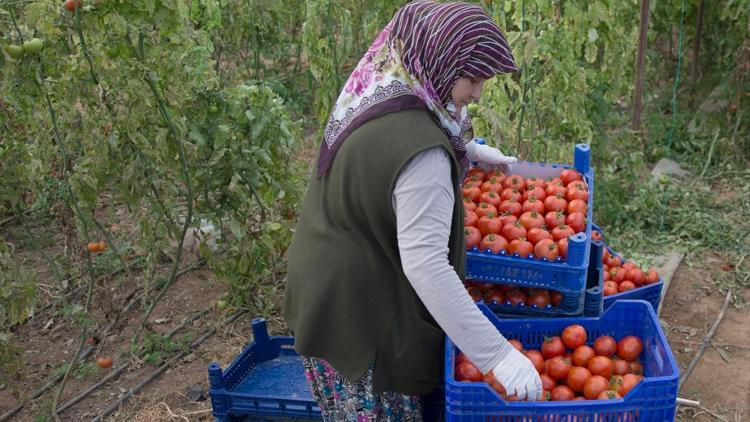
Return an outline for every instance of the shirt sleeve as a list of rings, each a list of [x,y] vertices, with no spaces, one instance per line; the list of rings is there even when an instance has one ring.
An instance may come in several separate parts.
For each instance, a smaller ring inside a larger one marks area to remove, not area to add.
[[[454,205],[454,196],[451,178],[451,162],[444,148],[438,147],[419,153],[404,168],[398,178],[392,196],[392,202],[397,221],[398,245],[404,273],[427,309],[439,325],[464,354],[484,373],[489,372],[508,354],[510,345],[478,308],[472,300],[448,259],[448,248]]]

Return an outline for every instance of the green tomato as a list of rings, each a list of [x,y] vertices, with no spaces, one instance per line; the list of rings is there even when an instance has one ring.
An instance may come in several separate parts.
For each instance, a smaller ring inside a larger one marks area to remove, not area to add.
[[[469,103],[467,106],[468,112],[471,114],[476,114],[478,111],[479,106],[475,103]]]
[[[662,173],[661,175],[660,173],[658,180],[659,184],[665,185],[669,183],[670,179],[668,175]]]
[[[217,307],[219,310],[223,310],[227,308],[228,307],[228,303],[225,300],[221,299],[216,302]]]
[[[24,55],[25,54],[24,50],[22,46],[14,45],[15,44],[10,44],[6,46],[6,51],[10,57],[17,60],[21,59]]]
[[[217,106],[212,104],[211,106],[210,104],[208,111],[210,112],[208,113],[214,114],[218,113],[219,110]]]
[[[32,38],[31,40],[24,42],[22,47],[24,52],[28,54],[37,54],[41,52],[44,47],[44,43],[41,39],[37,38]]]

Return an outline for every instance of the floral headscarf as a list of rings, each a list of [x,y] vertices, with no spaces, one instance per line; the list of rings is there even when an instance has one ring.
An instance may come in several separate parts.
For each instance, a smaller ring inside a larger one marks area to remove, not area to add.
[[[498,74],[517,71],[509,45],[498,27],[481,7],[462,3],[448,3],[440,4],[427,0],[419,0],[408,4],[397,11],[394,17],[375,40],[350,76],[334,107],[325,130],[318,160],[318,178],[326,174],[338,150],[350,133],[369,120],[387,113],[414,108],[426,108],[436,115],[443,129],[450,139],[456,155],[464,168],[466,164],[464,143],[472,138],[471,124],[465,106],[457,116],[451,100],[451,90],[456,80],[463,77],[474,77],[488,79]]]

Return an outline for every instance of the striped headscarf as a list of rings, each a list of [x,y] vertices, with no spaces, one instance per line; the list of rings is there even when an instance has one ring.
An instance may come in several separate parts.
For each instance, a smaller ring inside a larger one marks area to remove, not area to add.
[[[437,116],[443,129],[450,139],[457,157],[463,168],[467,166],[464,144],[472,138],[471,122],[465,107],[457,113],[451,99],[451,91],[457,79],[471,77],[488,79],[498,74],[517,71],[510,48],[501,31],[481,7],[458,2],[441,4],[428,0],[419,0],[408,4],[397,11],[394,17],[375,40],[350,76],[336,103],[327,123],[319,154],[317,176],[322,177],[328,171],[338,150],[350,133],[366,122],[386,113],[415,108],[428,109]]]

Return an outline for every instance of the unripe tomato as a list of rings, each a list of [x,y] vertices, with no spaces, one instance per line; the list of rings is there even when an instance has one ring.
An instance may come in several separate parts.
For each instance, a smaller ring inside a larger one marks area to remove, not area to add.
[[[38,38],[32,38],[31,40],[24,42],[22,47],[25,53],[30,54],[36,54],[42,51],[44,44],[42,40]]]
[[[22,46],[14,45],[15,44],[10,44],[5,47],[6,52],[9,56],[14,59],[17,60],[21,59],[24,56],[25,52]]]

